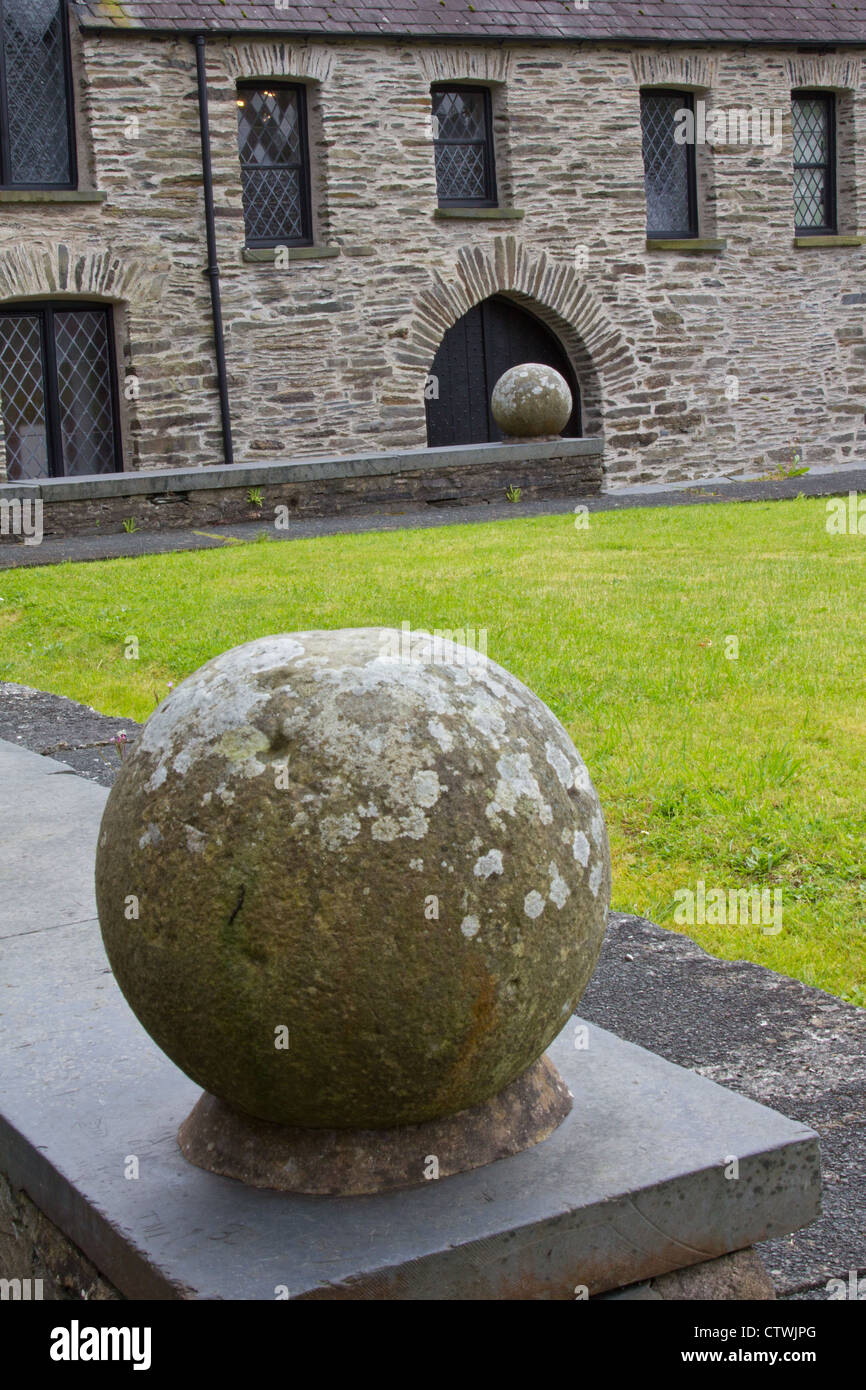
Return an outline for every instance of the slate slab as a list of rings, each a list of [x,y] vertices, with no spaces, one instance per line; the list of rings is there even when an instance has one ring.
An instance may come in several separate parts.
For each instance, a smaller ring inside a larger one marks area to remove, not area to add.
[[[176,1144],[176,1130],[200,1092],[146,1037],[114,985],[95,922],[10,938],[2,943],[6,1001],[0,1109],[0,1166],[128,1298],[272,1299],[283,1285],[291,1296],[408,1299],[569,1298],[578,1284],[595,1294],[788,1232],[817,1215],[820,1184],[816,1137],[803,1126],[593,1027],[586,1050],[574,1049],[572,1022],[549,1053],[575,1095],[574,1110],[555,1135],[535,1149],[485,1168],[406,1191],[354,1198],[309,1198],[249,1188],[186,1164]],[[739,1179],[724,1177],[731,1154],[739,1158]],[[131,1156],[138,1159],[138,1179],[126,1178]]]
[[[0,751],[0,937],[46,931],[51,928],[92,919],[96,912],[93,873],[96,832],[107,792],[75,775],[66,765],[2,741]]]

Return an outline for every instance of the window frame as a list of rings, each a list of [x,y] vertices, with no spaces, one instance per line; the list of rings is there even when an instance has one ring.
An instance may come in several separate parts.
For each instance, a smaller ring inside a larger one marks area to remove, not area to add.
[[[105,476],[123,471],[123,455],[114,306],[103,302],[56,299],[0,303],[0,317],[39,317],[41,341],[40,347],[45,415],[46,448],[49,478],[73,478],[81,475],[66,473],[62,466],[64,462],[55,335],[53,319],[56,312],[102,312],[106,321],[106,344],[108,356],[108,373],[112,415],[112,433],[115,468],[99,476]],[[0,421],[5,436],[5,425],[2,421],[2,400],[0,400]]]
[[[69,176],[68,182],[40,183],[11,181],[12,162],[9,126],[8,87],[6,70],[5,19],[5,0],[0,0],[0,190],[29,191],[70,191],[78,188],[78,172],[76,116],[68,0],[59,0],[59,11],[66,105]]]
[[[482,84],[451,82],[438,82],[431,85],[431,112],[433,120],[437,119],[433,98],[439,94],[468,92],[474,96],[481,95],[483,104],[485,135],[484,141],[441,140],[434,135],[433,141],[434,153],[434,177],[436,173],[436,148],[439,144],[448,145],[474,145],[483,143],[485,151],[485,164],[487,196],[480,199],[448,199],[440,196],[437,177],[437,203],[440,208],[494,208],[499,206],[497,183],[492,95],[490,87]]]
[[[794,221],[795,235],[799,237],[838,235],[838,213],[837,192],[838,176],[837,153],[837,128],[838,106],[836,93],[825,89],[811,88],[797,88],[791,90],[792,116],[792,146],[793,142],[793,106],[798,99],[821,100],[827,112],[827,165],[796,164],[795,151],[792,147],[792,166],[794,177],[793,195],[796,200],[796,173],[802,169],[825,168],[825,202],[827,222],[820,226],[801,226]]]
[[[646,160],[644,152],[644,127],[643,112],[645,99],[653,97],[676,97],[683,108],[695,113],[695,95],[693,91],[674,88],[644,87],[640,89],[641,121],[641,149],[644,172],[644,193],[647,216],[646,221],[646,236],[648,240],[683,240],[698,239],[700,235],[697,165],[697,140],[682,145],[686,152],[688,222],[690,230],[651,230],[649,224],[649,204],[646,194]]]
[[[290,247],[309,246],[314,244],[313,212],[311,190],[311,161],[307,105],[307,88],[305,84],[289,81],[261,78],[239,80],[236,85],[236,98],[244,92],[260,92],[270,90],[283,90],[295,93],[298,113],[298,132],[301,157],[300,165],[278,164],[245,164],[241,157],[240,134],[238,130],[237,152],[242,184],[244,168],[269,169],[300,168],[299,186],[301,205],[301,218],[304,235],[298,239],[285,236],[270,238],[251,238],[248,231],[245,208],[244,213],[244,230],[245,246],[249,249],[270,249],[282,246]]]

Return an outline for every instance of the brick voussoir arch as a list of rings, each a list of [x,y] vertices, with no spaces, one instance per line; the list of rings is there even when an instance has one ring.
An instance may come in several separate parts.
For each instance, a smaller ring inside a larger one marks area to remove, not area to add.
[[[161,249],[155,247],[146,261],[140,255],[127,259],[106,249],[67,242],[47,243],[16,243],[0,251],[0,302],[33,298],[49,299],[61,296],[81,297],[126,304],[132,313],[145,313],[161,299],[169,268]]]
[[[513,235],[499,238],[491,250],[477,247],[460,250],[449,278],[435,271],[431,284],[417,297],[400,360],[427,373],[446,331],[474,306],[493,295],[506,295],[531,311],[557,333],[580,381],[589,432],[600,431],[605,406],[613,390],[636,389],[641,374],[631,346],[607,315],[603,307],[574,266],[553,260],[544,252],[530,252]]]

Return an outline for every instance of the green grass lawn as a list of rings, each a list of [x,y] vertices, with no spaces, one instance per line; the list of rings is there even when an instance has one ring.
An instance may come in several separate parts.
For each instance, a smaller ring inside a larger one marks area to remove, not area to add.
[[[783,930],[772,936],[757,926],[688,926],[688,933],[717,956],[754,960],[864,1005],[866,1001],[866,701],[866,538],[827,535],[823,500],[595,513],[588,529],[577,529],[570,515],[479,525],[224,547],[218,550],[17,571],[0,574],[0,677],[63,694],[115,715],[144,720],[168,688],[218,652],[263,634],[307,628],[376,625],[487,629],[488,653],[530,685],[563,721],[589,765],[608,819],[614,863],[614,905],[673,927],[674,894],[703,880],[709,888],[779,887],[783,893]],[[139,660],[125,659],[128,636],[139,639]],[[739,639],[739,659],[726,658],[731,634]]]

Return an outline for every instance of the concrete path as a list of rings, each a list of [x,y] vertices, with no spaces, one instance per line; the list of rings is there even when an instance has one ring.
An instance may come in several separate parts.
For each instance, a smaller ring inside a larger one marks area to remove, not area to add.
[[[852,464],[837,468],[812,468],[808,474],[781,480],[756,477],[720,478],[670,484],[644,484],[620,488],[592,498],[551,498],[536,502],[479,504],[462,507],[431,505],[420,511],[401,506],[360,514],[295,521],[289,530],[277,530],[261,521],[235,525],[59,538],[45,538],[40,546],[27,546],[22,543],[0,545],[0,569],[202,549],[222,548],[264,536],[278,540],[294,540],[331,535],[435,527],[568,513],[581,501],[592,512],[644,507],[692,505],[737,501],[760,501],[807,496],[828,496],[866,489],[866,464]]]
[[[613,913],[598,969],[579,1007],[583,1018],[812,1128],[821,1136],[825,1184],[823,1217],[805,1230],[759,1247],[781,1299],[827,1299],[829,1279],[866,1276],[866,1176],[862,1159],[866,1141],[866,1013],[821,991],[743,961],[721,961],[706,954],[690,939],[633,916]],[[29,776],[15,781],[14,841],[0,854],[0,883],[4,859],[23,848],[31,867],[32,902],[21,905],[29,930],[39,930],[41,920],[81,922],[93,912],[90,882],[93,830],[87,826],[100,811],[105,794],[46,758],[44,777]],[[129,721],[109,720],[72,702],[22,687],[0,685],[0,735],[36,752],[50,751],[74,763],[93,780],[110,786],[118,766],[111,742],[120,727],[133,739],[137,728]],[[70,876],[63,905],[48,906],[41,897],[44,866],[59,852],[79,866]],[[11,768],[16,749],[0,744]],[[8,798],[12,783],[2,780]]]

